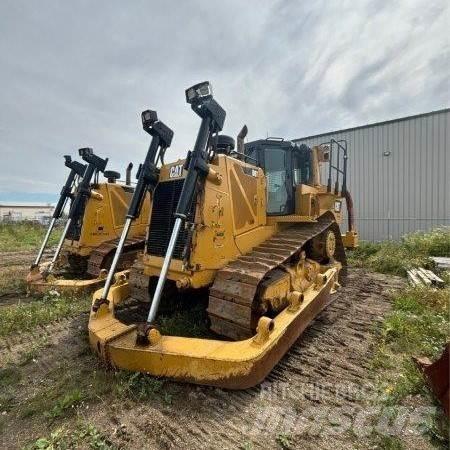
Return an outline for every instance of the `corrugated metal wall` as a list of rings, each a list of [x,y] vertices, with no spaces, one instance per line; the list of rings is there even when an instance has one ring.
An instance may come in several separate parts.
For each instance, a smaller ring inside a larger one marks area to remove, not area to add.
[[[375,241],[398,238],[408,232],[427,229],[440,225],[450,225],[450,108],[421,115],[299,139],[295,141],[311,146],[326,142],[331,139],[347,139],[349,154],[348,171],[348,184],[354,200],[357,225],[361,239]],[[388,157],[384,152],[390,152]]]

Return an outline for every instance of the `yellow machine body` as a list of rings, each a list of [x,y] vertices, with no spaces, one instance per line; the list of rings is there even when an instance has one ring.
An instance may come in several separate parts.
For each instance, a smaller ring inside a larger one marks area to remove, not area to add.
[[[280,216],[266,216],[267,193],[266,178],[262,169],[234,158],[220,154],[210,166],[213,172],[206,180],[204,189],[197,200],[196,221],[200,224],[193,236],[189,266],[179,260],[173,259],[168,274],[168,278],[177,282],[180,288],[198,288],[210,285],[213,281],[217,270],[238,256],[246,253],[282,229],[294,223],[313,222],[327,212],[332,212],[336,222],[341,224],[343,197],[327,192],[325,186],[298,185],[296,191],[295,214]],[[150,276],[159,276],[164,258],[146,253],[143,255],[144,273]],[[160,183],[172,182],[176,179],[170,173],[180,173],[180,178],[186,176],[185,172],[179,172],[173,169],[184,166],[182,159],[161,168]]]
[[[197,195],[188,258],[173,258],[168,273],[168,279],[174,281],[179,290],[187,290],[195,296],[196,289],[210,287],[208,312],[212,318],[212,330],[223,335],[233,335],[232,340],[206,339],[163,335],[155,328],[149,329],[147,345],[136,344],[136,325],[127,325],[118,320],[115,314],[116,306],[127,301],[131,293],[130,281],[122,278],[109,290],[108,301],[90,314],[89,333],[91,346],[105,361],[115,367],[191,382],[235,389],[247,388],[261,382],[307,326],[328,303],[330,296],[339,286],[339,276],[345,262],[345,254],[340,250],[341,262],[333,258],[336,248],[344,243],[337,224],[342,221],[344,196],[330,191],[320,183],[320,164],[324,161],[323,150],[318,147],[312,149],[314,170],[308,183],[295,185],[294,214],[282,215],[267,215],[268,189],[267,177],[261,168],[230,156],[219,154],[209,163],[209,172],[202,189]],[[140,262],[147,279],[159,276],[164,258],[153,254],[148,236],[147,247]],[[187,175],[183,170],[184,161],[180,160],[163,166],[160,171],[159,184],[176,182]],[[247,306],[233,302],[233,294],[258,298],[258,303]],[[267,247],[267,255],[282,262],[267,268],[267,275],[261,275],[267,262],[261,253]],[[357,245],[357,233],[352,229],[343,237],[349,245]],[[231,334],[221,319],[229,317],[236,319]],[[164,207],[155,200],[156,194],[150,207],[150,218],[154,217],[152,209]],[[309,255],[331,255],[325,262],[318,262]],[[103,294],[101,289],[94,294],[93,303]],[[251,323],[251,332],[240,324]],[[306,243],[297,247],[292,243],[302,240]]]
[[[73,240],[69,238],[65,240],[63,249],[68,253],[75,254],[82,256],[89,256],[93,250],[97,248],[102,244],[120,237],[124,224],[127,212],[133,193],[133,187],[122,184],[105,182],[94,186],[91,196],[87,202],[82,220],[81,232],[79,238]],[[148,226],[149,208],[150,204],[148,195],[142,209],[141,214],[133,223],[130,229],[129,237],[144,236]]]

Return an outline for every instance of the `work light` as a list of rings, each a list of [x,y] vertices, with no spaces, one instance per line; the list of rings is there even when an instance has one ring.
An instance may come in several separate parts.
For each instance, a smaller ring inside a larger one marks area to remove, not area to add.
[[[205,100],[212,98],[213,94],[212,93],[212,87],[208,80],[204,82],[199,83],[189,88],[185,91],[187,103],[192,104],[198,103]]]
[[[156,111],[150,110],[146,110],[141,113],[141,117],[142,123],[144,130],[148,130],[158,119]]]
[[[93,149],[91,148],[83,148],[79,149],[79,155],[83,158],[88,157],[93,155]]]

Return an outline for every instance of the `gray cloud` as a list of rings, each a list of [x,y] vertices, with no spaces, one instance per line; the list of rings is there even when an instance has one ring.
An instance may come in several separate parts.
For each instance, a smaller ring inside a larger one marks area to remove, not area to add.
[[[249,126],[249,138],[263,137],[269,134],[294,138],[313,133],[442,108],[449,105],[449,42],[447,36],[449,9],[447,1],[356,2],[244,1],[136,1],[60,2],[43,0],[39,2],[3,1],[0,5],[0,152],[2,159],[0,191],[55,192],[63,181],[62,155],[90,145],[101,155],[110,157],[110,168],[123,169],[129,160],[140,163],[150,140],[140,127],[139,113],[148,107],[157,109],[160,118],[175,130],[175,139],[167,159],[182,157],[193,144],[199,121],[184,102],[184,88],[208,78],[213,84],[216,97],[227,111],[226,132],[235,135],[244,122]]]

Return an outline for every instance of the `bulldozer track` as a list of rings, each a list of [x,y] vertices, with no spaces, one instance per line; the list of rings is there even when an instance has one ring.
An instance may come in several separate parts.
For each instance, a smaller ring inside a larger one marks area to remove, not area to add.
[[[111,263],[120,238],[105,242],[98,247],[90,254],[87,265],[87,273],[93,277],[97,277],[102,269],[107,269]],[[144,248],[145,242],[145,236],[138,236],[136,237],[128,238],[125,242],[124,248],[119,261],[117,269],[118,271],[127,269],[127,268],[131,267],[137,256],[137,253]]]
[[[138,257],[133,264],[130,269],[129,279],[130,291],[130,296],[131,298],[140,302],[150,302],[151,300],[149,292],[149,287],[150,277],[144,274],[144,267],[143,263],[142,258]]]
[[[253,335],[260,315],[258,300],[258,290],[262,283],[272,271],[301,251],[310,240],[327,230],[333,231],[336,237],[336,250],[334,258],[341,263],[343,267],[346,266],[346,258],[339,227],[331,215],[324,215],[315,223],[299,223],[279,232],[253,249],[250,253],[241,256],[218,271],[209,294],[208,314],[211,322],[211,331],[234,340],[246,339]]]

